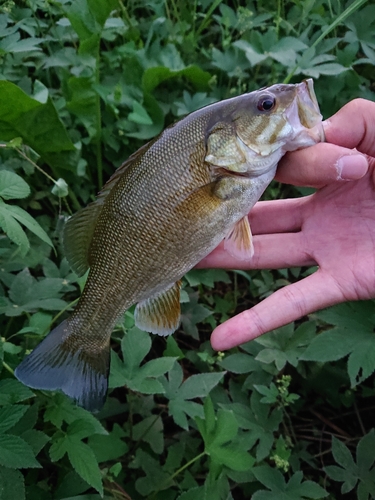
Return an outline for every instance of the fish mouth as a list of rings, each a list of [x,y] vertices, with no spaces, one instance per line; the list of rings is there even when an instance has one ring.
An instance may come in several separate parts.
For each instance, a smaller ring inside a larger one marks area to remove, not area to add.
[[[297,101],[298,115],[301,125],[309,130],[308,135],[316,142],[324,142],[325,140],[324,130],[322,124],[322,116],[320,112],[319,106],[314,89],[313,80],[310,78],[306,79],[297,86]]]
[[[325,137],[322,122],[322,116],[320,112],[318,103],[313,86],[313,81],[311,78],[305,80],[300,83],[295,85],[295,98],[291,106],[286,110],[285,114],[294,132],[294,136],[287,150],[291,151],[303,147],[307,147],[325,141]]]

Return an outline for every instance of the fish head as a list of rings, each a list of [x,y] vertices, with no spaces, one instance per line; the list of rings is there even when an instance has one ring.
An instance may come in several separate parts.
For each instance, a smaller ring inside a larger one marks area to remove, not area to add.
[[[301,83],[295,84],[278,84],[243,95],[237,102],[231,117],[237,139],[237,143],[246,159],[230,169],[244,173],[250,169],[253,174],[258,168],[264,170],[269,165],[275,165],[282,155],[286,152],[313,145],[324,140],[324,133],[322,125],[322,117],[314,91],[312,79],[307,79]]]

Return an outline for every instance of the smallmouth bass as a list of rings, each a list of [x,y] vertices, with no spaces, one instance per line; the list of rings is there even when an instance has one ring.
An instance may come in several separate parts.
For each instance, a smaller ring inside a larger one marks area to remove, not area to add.
[[[226,250],[240,259],[250,258],[253,253],[252,236],[247,215],[275,175],[278,162],[285,152],[312,145],[324,139],[319,108],[313,89],[313,83],[310,79],[295,85],[276,85],[216,103],[196,111],[163,131],[158,137],[139,149],[117,170],[104,187],[95,201],[69,219],[64,230],[65,253],[73,270],[80,276],[90,269],[84,290],[73,314],[54,329],[17,367],[15,374],[20,381],[35,389],[60,390],[86,409],[97,412],[104,404],[108,383],[111,332],[119,318],[127,308],[136,303],[135,323],[141,329],[161,335],[169,335],[177,329],[180,321],[180,279],[223,240]]]

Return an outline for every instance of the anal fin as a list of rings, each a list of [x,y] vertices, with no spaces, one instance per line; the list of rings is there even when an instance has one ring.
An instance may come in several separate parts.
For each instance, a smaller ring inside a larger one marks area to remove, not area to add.
[[[228,234],[224,240],[224,249],[234,257],[240,260],[251,259],[254,254],[254,249],[251,230],[248,218],[249,217],[245,216],[236,223]]]
[[[164,336],[170,335],[178,328],[180,321],[180,297],[181,281],[179,280],[166,290],[151,297],[137,304],[134,315],[136,326],[145,331]]]

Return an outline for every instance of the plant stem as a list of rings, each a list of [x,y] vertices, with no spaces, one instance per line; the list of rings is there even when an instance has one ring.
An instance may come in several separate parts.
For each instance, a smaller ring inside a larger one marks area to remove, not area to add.
[[[348,17],[362,6],[368,0],[357,0],[352,4],[341,14],[336,18],[336,20],[331,23],[307,50],[314,48],[332,31]],[[284,80],[285,84],[289,83],[294,74],[299,67],[299,62],[296,65]]]
[[[184,465],[178,469],[175,473],[162,483],[158,489],[158,490],[154,491],[153,495],[148,500],[152,500],[156,498],[157,493],[163,489],[166,486],[178,475],[193,464],[194,463],[201,458],[207,454],[204,450],[203,452],[196,456]]]

